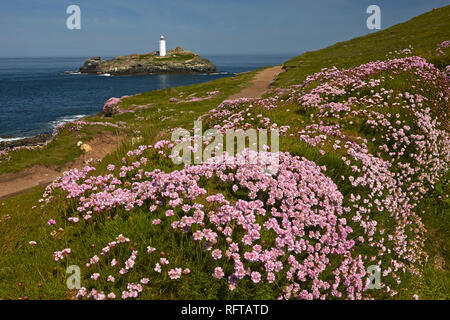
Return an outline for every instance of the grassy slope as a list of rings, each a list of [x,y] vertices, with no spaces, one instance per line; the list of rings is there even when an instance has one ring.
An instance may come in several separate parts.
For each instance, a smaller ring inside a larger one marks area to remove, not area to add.
[[[144,291],[142,298],[220,298],[225,296],[229,298],[273,298],[276,294],[270,286],[239,289],[227,296],[222,287],[204,276],[210,274],[210,263],[204,255],[193,247],[175,248],[169,244],[181,242],[176,235],[151,226],[147,212],[136,210],[132,217],[120,210],[120,217],[83,230],[65,226],[61,216],[57,221],[59,226],[64,226],[65,230],[54,238],[49,235],[51,228],[44,223],[50,218],[55,218],[70,211],[67,201],[61,199],[53,206],[42,212],[38,209],[31,210],[43,192],[39,187],[26,194],[3,201],[0,207],[0,240],[2,256],[0,260],[0,298],[16,298],[26,295],[32,298],[64,298],[73,294],[65,289],[62,268],[52,269],[55,265],[51,258],[53,251],[69,246],[74,251],[70,263],[82,264],[120,232],[132,237],[132,242],[151,241],[152,245],[171,253],[175,262],[183,261],[194,271],[188,280],[177,286],[161,279],[153,281],[150,289]],[[446,7],[421,16],[411,21],[368,36],[359,38],[321,50],[304,54],[287,62],[288,71],[281,75],[274,85],[280,87],[302,82],[307,75],[329,66],[347,67],[378,59],[385,59],[388,52],[404,48],[411,44],[418,52],[432,61],[441,61],[434,54],[436,45],[450,38],[448,18],[450,7]],[[216,105],[226,96],[236,91],[234,84],[246,85],[252,74],[240,75],[239,80],[223,79],[208,83],[147,93],[125,100],[122,106],[125,110],[135,104],[156,103],[148,109],[137,114],[129,113],[113,117],[112,122],[125,121],[134,136],[142,135],[146,144],[168,137],[169,129],[178,126],[192,128],[192,121],[211,107]],[[425,269],[425,277],[422,283],[413,278],[403,284],[411,291],[419,291],[422,298],[449,298],[449,267],[450,263],[449,246],[449,219],[444,202],[436,201],[439,193],[446,194],[445,186],[435,194],[429,194],[420,209],[425,211],[424,221],[430,232],[427,248],[431,258]],[[332,157],[321,157],[315,149],[302,147],[290,140],[282,142],[282,149],[304,156],[321,164],[327,164],[329,176],[338,176],[344,168]],[[289,124],[293,127],[301,127],[307,120],[284,109],[267,112],[267,116],[279,124]],[[220,90],[222,94],[214,99],[196,103],[176,104],[169,102],[169,97],[179,97],[181,91],[186,93],[184,97],[196,92],[198,98],[212,90]],[[99,165],[99,171],[104,172],[107,163],[119,164],[122,156],[133,147],[129,144],[123,146]],[[435,268],[435,259],[444,259],[444,268]],[[151,166],[170,170],[170,164],[156,163]],[[26,242],[33,239],[40,243],[34,250]],[[98,250],[87,248],[92,243]],[[146,270],[135,270],[145,275]],[[217,189],[227,193],[217,184]],[[344,191],[349,186],[341,185]],[[405,294],[401,298],[412,298]],[[163,230],[171,230],[166,225]]]
[[[450,12],[450,6],[441,8],[431,11],[414,18],[409,21],[396,25],[381,31],[347,41],[337,43],[329,47],[313,52],[307,52],[297,57],[291,59],[284,64],[288,70],[280,76],[274,85],[282,88],[291,84],[302,83],[308,75],[319,71],[323,68],[329,68],[333,66],[340,68],[355,67],[367,62],[379,60],[385,60],[388,53],[404,49],[411,45],[414,49],[413,53],[425,58],[440,68],[450,64],[449,56],[437,57],[435,49],[437,45],[450,38],[449,18]]]

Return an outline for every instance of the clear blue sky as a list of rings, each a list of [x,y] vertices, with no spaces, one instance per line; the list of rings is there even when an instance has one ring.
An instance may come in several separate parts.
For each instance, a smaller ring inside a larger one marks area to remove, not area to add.
[[[157,50],[159,36],[162,32],[166,37],[169,49],[178,45],[202,54],[233,53],[287,53],[295,55],[305,51],[321,48],[337,42],[372,32],[366,28],[366,8],[373,3],[379,5],[382,11],[382,29],[403,21],[435,8],[450,4],[448,0],[259,0],[57,0],[2,0],[0,4],[0,57],[23,56],[88,56],[97,55],[108,56],[132,53],[141,53]],[[81,30],[67,30],[66,25],[66,8],[72,4],[80,5],[81,11]]]

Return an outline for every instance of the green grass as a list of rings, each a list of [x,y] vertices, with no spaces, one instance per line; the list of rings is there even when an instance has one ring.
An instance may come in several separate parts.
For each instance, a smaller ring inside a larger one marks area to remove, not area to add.
[[[0,201],[0,299],[16,299],[25,296],[34,299],[63,299],[73,297],[74,293],[65,287],[65,267],[71,263],[82,266],[120,233],[131,239],[131,244],[118,249],[115,256],[122,261],[129,256],[129,248],[136,241],[136,249],[145,260],[126,279],[131,282],[149,274],[148,266],[153,265],[158,257],[145,255],[145,247],[150,244],[162,251],[170,253],[171,266],[180,265],[191,268],[192,273],[178,281],[167,281],[167,275],[153,278],[139,298],[147,299],[272,299],[277,297],[280,289],[277,284],[254,286],[246,279],[235,291],[229,293],[225,281],[218,281],[210,277],[214,261],[184,234],[173,232],[167,221],[157,227],[151,224],[151,220],[163,216],[163,210],[150,215],[146,209],[137,208],[129,212],[119,209],[100,215],[94,223],[81,227],[68,224],[65,219],[75,213],[74,202],[57,195],[51,206],[39,207],[38,201],[44,189],[38,187],[24,194]],[[450,38],[449,5],[386,30],[296,57],[286,62],[287,71],[279,76],[275,87],[285,87],[291,84],[301,84],[306,77],[326,66],[351,67],[377,59],[386,59],[387,52],[413,46],[416,53],[441,66],[448,62],[448,53],[442,57],[435,56],[436,45]],[[124,133],[130,137],[142,137],[141,144],[150,144],[162,139],[170,139],[171,128],[180,127],[192,129],[193,121],[232,94],[248,86],[255,72],[195,85],[148,92],[125,99],[120,105],[121,109],[136,111],[113,116],[110,120],[92,116],[88,121],[105,121],[125,124],[127,128]],[[426,246],[430,259],[424,267],[422,280],[409,274],[404,276],[400,293],[396,298],[411,299],[414,292],[424,299],[450,299],[450,210],[448,200],[448,176],[419,204],[418,211],[424,211],[422,218],[429,231]],[[317,149],[290,137],[282,137],[280,143],[282,150],[301,156],[327,167],[327,174],[337,185],[344,196],[356,191],[351,185],[341,180],[339,176],[352,174],[340,158],[341,154],[328,145],[323,148],[328,152],[323,157]],[[79,138],[74,139],[70,132],[63,131],[57,139],[45,149],[20,153],[11,159],[10,168],[0,167],[1,172],[11,172],[43,162],[57,164],[77,156],[80,152],[74,146]],[[288,125],[295,131],[311,123],[308,112],[299,108],[296,103],[288,103],[274,110],[256,110],[280,125]],[[107,164],[112,163],[119,167],[126,152],[137,147],[128,139],[98,165],[96,175],[105,173]],[[210,191],[221,191],[227,198],[232,199],[231,185],[214,180],[202,181]],[[355,124],[344,132],[351,137],[361,136],[369,138],[375,134],[354,118]],[[410,75],[403,75],[385,83],[385,88],[401,91],[410,86]],[[168,160],[162,160],[153,154],[147,169],[157,168],[170,172],[175,166]],[[211,99],[193,103],[171,103],[171,98],[184,99],[206,97],[206,92],[221,91]],[[67,247],[72,248],[72,254],[60,264],[53,262],[52,253]],[[377,217],[380,224],[390,228],[391,221],[384,212]],[[98,134],[94,128],[88,127],[82,133],[85,140]],[[87,270],[82,267],[83,283],[89,283]],[[102,275],[113,271],[101,262]],[[51,217],[58,221],[56,227],[46,226]],[[39,244],[33,248],[28,245],[29,240],[36,240]],[[361,246],[360,251],[367,253],[374,249]],[[438,94],[431,88],[427,88],[427,95]],[[103,281],[101,285],[109,289],[113,286]],[[370,190],[362,188],[358,192],[367,194]],[[146,109],[134,109],[141,105],[147,105]],[[225,271],[229,271],[232,266],[225,264]],[[376,298],[389,298],[375,293]],[[96,272],[97,266],[88,272]],[[449,112],[444,108],[437,111]],[[377,147],[369,143],[369,148]],[[49,234],[57,230],[54,236]]]
[[[158,62],[159,61],[185,61],[193,59],[196,56],[193,54],[174,54],[174,55],[163,57],[157,57],[154,61]]]
[[[184,61],[193,59],[196,55],[191,53],[185,53],[179,54],[181,53],[178,53],[164,57],[155,56],[154,54],[149,54],[139,55],[138,59],[141,60],[145,60],[151,58],[152,63],[153,62],[164,61]]]
[[[99,135],[109,132],[111,134],[119,134],[118,130],[109,128],[94,126],[86,126],[75,132],[72,130],[68,130],[68,126],[61,130],[59,135],[43,148],[29,149],[22,149],[9,153],[10,161],[0,161],[0,174],[16,172],[37,165],[41,165],[54,167],[59,170],[64,165],[78,157],[83,153],[77,145],[77,141],[88,141]]]

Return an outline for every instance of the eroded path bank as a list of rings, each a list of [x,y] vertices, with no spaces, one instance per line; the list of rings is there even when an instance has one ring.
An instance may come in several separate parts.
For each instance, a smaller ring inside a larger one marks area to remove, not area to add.
[[[92,149],[92,150],[84,154],[72,161],[64,165],[58,169],[54,166],[35,165],[35,166],[16,172],[0,175],[0,199],[16,195],[26,190],[41,185],[47,185],[63,173],[63,172],[72,168],[81,168],[88,159],[100,160],[115,150],[124,137],[108,134],[103,134],[96,137],[87,143]]]

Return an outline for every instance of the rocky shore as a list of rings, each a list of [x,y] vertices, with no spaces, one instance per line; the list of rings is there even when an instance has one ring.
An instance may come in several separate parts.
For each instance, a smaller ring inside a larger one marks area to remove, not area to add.
[[[175,48],[177,49],[169,50],[166,56],[160,57],[156,51],[145,54],[133,54],[125,56],[119,56],[110,60],[102,60],[101,57],[91,57],[86,60],[84,64],[78,71],[82,73],[93,74],[128,75],[135,75],[155,73],[213,73],[217,71],[216,66],[206,59],[191,51],[187,51],[180,47]]]
[[[49,134],[39,134],[37,135],[32,137],[15,140],[7,141],[0,141],[0,150],[6,149],[10,149],[18,147],[32,147],[42,145],[46,143],[47,141],[51,139],[51,135]]]

